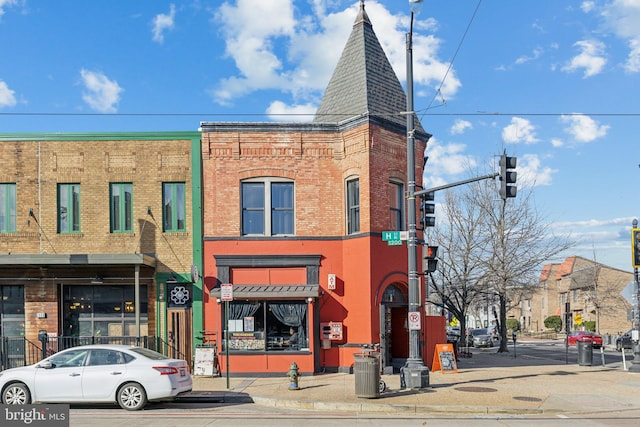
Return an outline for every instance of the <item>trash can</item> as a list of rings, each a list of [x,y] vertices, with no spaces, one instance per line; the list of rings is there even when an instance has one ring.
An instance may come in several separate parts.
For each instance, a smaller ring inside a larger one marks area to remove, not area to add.
[[[370,398],[378,398],[380,395],[379,385],[380,379],[380,354],[376,352],[369,353],[355,353],[354,355],[355,393],[357,397]]]
[[[578,364],[581,366],[591,366],[593,359],[593,344],[591,339],[583,339],[577,341],[578,359]]]

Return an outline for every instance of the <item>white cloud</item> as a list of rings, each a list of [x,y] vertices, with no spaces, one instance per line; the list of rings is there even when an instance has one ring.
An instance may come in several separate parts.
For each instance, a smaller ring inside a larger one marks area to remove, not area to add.
[[[169,30],[174,28],[175,12],[175,5],[171,3],[169,14],[159,14],[154,17],[153,22],[153,27],[152,31],[153,35],[153,41],[160,43],[163,43],[164,39],[164,35],[165,31]]]
[[[520,65],[530,61],[533,61],[539,58],[544,52],[543,48],[538,47],[536,48],[535,48],[530,56],[524,55],[516,59],[515,64]]]
[[[573,72],[584,68],[584,79],[601,73],[607,61],[604,55],[605,44],[597,40],[582,40],[575,43],[574,45],[580,49],[580,52],[577,56],[573,57],[569,63],[562,67],[562,71],[569,72]]]
[[[460,119],[456,119],[453,125],[450,130],[450,133],[453,135],[460,134],[464,133],[467,129],[472,129],[473,127],[472,123],[468,121]]]
[[[313,117],[318,106],[314,104],[294,105],[288,105],[280,101],[273,101],[267,109],[267,113],[271,119],[275,121],[298,122],[309,122]]]
[[[283,89],[287,87],[287,76],[283,69],[283,64],[275,52],[274,41],[278,38],[291,36],[295,34],[295,22],[293,16],[293,6],[291,0],[272,0],[268,2],[257,2],[249,0],[238,0],[235,6],[225,2],[218,10],[215,18],[226,40],[226,56],[231,57],[234,61],[239,71],[239,76],[233,76],[222,80],[212,93],[216,102],[223,104],[231,102],[235,97],[245,95],[255,90],[266,89]]]
[[[234,4],[225,2],[217,10],[213,20],[225,38],[226,56],[234,60],[238,73],[221,80],[210,92],[214,102],[224,105],[258,90],[278,90],[293,95],[293,104],[302,105],[318,101],[329,80],[353,26],[359,5],[356,1],[348,9],[327,13],[328,8],[336,6],[337,2],[313,0],[312,15],[298,16],[292,0],[272,0],[268,2],[257,2],[250,0],[239,0]],[[372,22],[374,30],[398,77],[403,81],[406,74],[406,49],[405,40],[408,17],[404,15],[393,15],[381,3],[371,0],[366,2],[366,11]],[[438,88],[449,67],[448,63],[440,62],[437,57],[441,41],[433,36],[422,36],[418,30],[433,29],[436,22],[431,19],[417,20],[414,27],[414,85],[431,87],[429,94]],[[441,88],[442,97],[453,97],[461,85],[453,70],[449,70],[448,75]],[[421,93],[418,86],[415,91]]]
[[[429,157],[424,169],[424,174],[423,185],[426,187],[432,187],[444,184],[451,181],[449,178],[453,176],[465,173],[477,166],[476,160],[470,155],[464,153],[467,147],[463,144],[442,144],[436,137],[432,137],[428,143],[425,155]]]
[[[9,88],[5,82],[0,80],[0,108],[5,107],[11,107],[15,106],[17,102],[14,94],[15,92]]]
[[[560,120],[567,125],[564,129],[573,139],[574,141],[584,143],[593,141],[598,138],[605,137],[610,126],[606,125],[601,125],[597,122],[588,116],[580,114],[575,114],[573,115],[561,115]]]
[[[630,51],[625,66],[625,71],[634,73],[640,71],[640,27],[637,22],[640,22],[640,1],[636,0],[614,0],[603,5],[602,15],[605,21],[605,25],[609,28],[620,38],[627,41]]]
[[[629,42],[630,52],[627,61],[625,65],[625,70],[630,73],[640,72],[640,38],[638,39],[634,39]]]
[[[556,138],[552,138],[551,141],[552,146],[558,148],[564,146],[564,142],[562,139]]]
[[[120,87],[116,81],[110,79],[102,73],[83,69],[80,71],[82,82],[84,89],[82,98],[92,109],[102,113],[113,113],[117,111],[116,106],[120,99],[120,94],[125,90]]]
[[[580,7],[583,12],[588,13],[592,11],[595,7],[595,5],[594,1],[583,1]]]
[[[518,143],[533,144],[539,142],[536,136],[535,127],[531,124],[529,120],[517,117],[513,117],[511,120],[511,124],[505,127],[502,132],[502,138],[505,143]]]
[[[552,176],[558,171],[548,167],[543,167],[539,156],[535,154],[526,154],[518,158],[517,170],[517,182],[518,186],[532,187],[537,186],[547,186],[552,184]]]
[[[17,4],[18,2],[18,0],[0,0],[0,16],[4,15],[5,11],[4,10],[5,8],[13,6]]]

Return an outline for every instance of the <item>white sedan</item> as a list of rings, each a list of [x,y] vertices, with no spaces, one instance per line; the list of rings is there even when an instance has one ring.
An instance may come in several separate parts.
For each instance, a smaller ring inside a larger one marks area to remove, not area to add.
[[[192,390],[192,380],[186,360],[169,358],[157,352],[145,348],[126,345],[88,345],[70,348],[55,354],[33,365],[9,369],[0,372],[1,403],[19,405],[41,403],[90,403],[117,402],[124,410],[140,410],[150,401],[172,400],[177,396]]]

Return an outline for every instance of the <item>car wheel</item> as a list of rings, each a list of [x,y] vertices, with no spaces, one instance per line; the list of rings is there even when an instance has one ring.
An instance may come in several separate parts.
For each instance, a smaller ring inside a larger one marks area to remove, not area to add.
[[[132,382],[124,384],[118,391],[117,396],[117,401],[121,408],[131,411],[140,410],[146,405],[147,401],[146,393],[143,387],[137,383]]]
[[[25,384],[21,383],[15,383],[6,387],[2,393],[2,403],[8,405],[23,405],[31,403],[31,398],[29,390]]]

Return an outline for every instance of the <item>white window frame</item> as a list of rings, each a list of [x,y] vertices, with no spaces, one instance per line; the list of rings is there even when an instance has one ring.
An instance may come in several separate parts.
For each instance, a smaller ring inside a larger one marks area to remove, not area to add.
[[[242,236],[291,236],[295,235],[296,229],[296,190],[295,181],[290,179],[274,177],[261,177],[242,180],[240,184],[240,232]],[[273,208],[271,194],[272,185],[278,183],[287,183],[293,185],[292,216],[292,233],[273,234],[272,230],[272,214]],[[260,183],[264,185],[264,205],[262,209],[263,213],[264,228],[264,232],[260,234],[244,232],[244,216],[245,208],[243,202],[243,198],[242,191],[243,185],[248,183]]]

